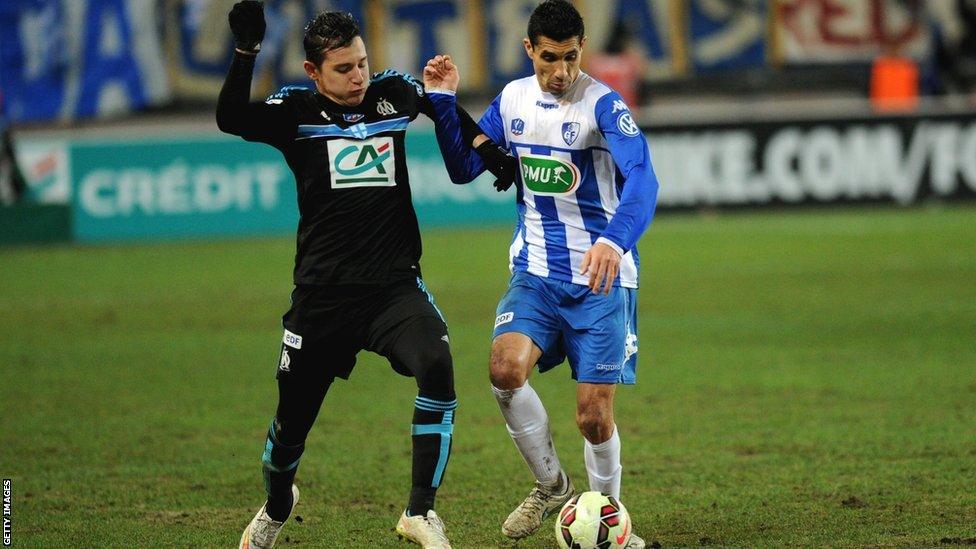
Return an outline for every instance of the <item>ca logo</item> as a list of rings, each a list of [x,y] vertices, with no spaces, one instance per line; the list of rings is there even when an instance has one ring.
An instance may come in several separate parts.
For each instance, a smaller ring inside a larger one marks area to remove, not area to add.
[[[384,187],[395,186],[395,165],[393,140],[389,137],[379,137],[361,141],[341,139],[329,141],[328,146],[330,158],[331,177],[331,185],[333,189],[359,187]]]

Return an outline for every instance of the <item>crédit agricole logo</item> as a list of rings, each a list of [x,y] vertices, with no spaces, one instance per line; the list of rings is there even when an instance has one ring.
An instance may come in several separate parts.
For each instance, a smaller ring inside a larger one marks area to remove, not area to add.
[[[393,139],[389,137],[377,137],[364,140],[332,140],[328,142],[332,185],[333,189],[360,187],[386,187],[395,186],[395,163]]]

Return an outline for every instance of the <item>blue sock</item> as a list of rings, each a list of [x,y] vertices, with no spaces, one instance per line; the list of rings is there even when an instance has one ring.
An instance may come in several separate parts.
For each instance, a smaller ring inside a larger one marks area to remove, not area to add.
[[[412,487],[407,510],[407,515],[426,515],[427,511],[433,509],[437,489],[441,483],[449,458],[453,435],[454,412],[457,407],[457,401],[454,395],[434,395],[421,391],[415,402],[412,430],[413,464],[412,469]]]
[[[264,454],[262,459],[264,480],[267,497],[266,511],[273,520],[283,522],[288,518],[293,504],[292,487],[300,459],[304,449],[304,443],[292,446],[287,446],[280,443],[275,436],[275,423],[273,422],[267,436]]]

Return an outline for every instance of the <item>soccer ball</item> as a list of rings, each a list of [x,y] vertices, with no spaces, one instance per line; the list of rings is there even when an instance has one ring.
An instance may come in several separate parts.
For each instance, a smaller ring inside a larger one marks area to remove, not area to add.
[[[632,529],[629,514],[621,502],[615,498],[595,491],[589,491],[577,495],[568,501],[560,511],[555,526],[555,533],[558,545],[563,549],[615,549],[625,547],[630,537]]]

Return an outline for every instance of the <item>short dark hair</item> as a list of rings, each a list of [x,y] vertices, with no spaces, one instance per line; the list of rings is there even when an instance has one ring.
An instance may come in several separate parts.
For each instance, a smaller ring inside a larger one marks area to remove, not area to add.
[[[358,22],[350,13],[340,12],[322,12],[306,24],[303,42],[307,60],[318,66],[324,61],[327,51],[348,46],[356,36],[360,36],[360,30]]]
[[[565,0],[546,0],[535,8],[529,19],[527,33],[532,46],[536,45],[540,36],[544,36],[552,40],[561,42],[576,36],[581,43],[584,36],[584,23],[582,17],[573,5]]]

